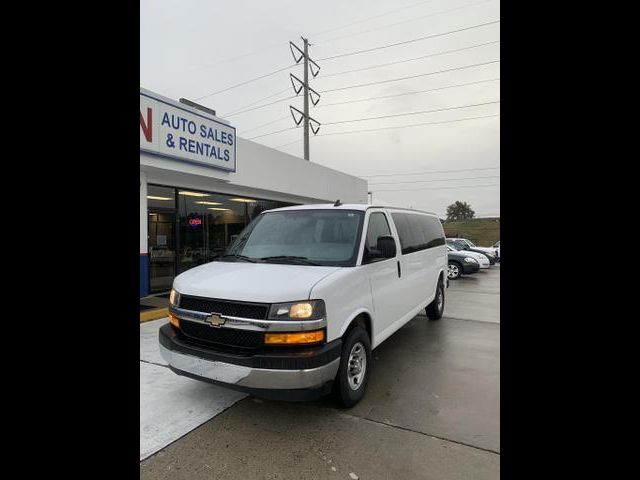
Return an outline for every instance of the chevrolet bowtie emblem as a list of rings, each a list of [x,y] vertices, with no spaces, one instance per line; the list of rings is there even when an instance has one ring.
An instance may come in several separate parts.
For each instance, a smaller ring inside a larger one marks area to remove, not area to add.
[[[221,317],[219,314],[213,313],[212,314],[207,317],[206,316],[205,323],[212,325],[211,326],[219,327],[223,325],[226,321],[226,319]]]

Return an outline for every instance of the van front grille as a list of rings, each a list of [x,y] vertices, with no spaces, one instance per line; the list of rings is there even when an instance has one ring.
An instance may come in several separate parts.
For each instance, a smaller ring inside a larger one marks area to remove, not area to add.
[[[181,295],[179,303],[179,308],[210,314],[215,313],[224,316],[238,317],[252,319],[266,319],[269,311],[269,304],[247,303],[224,300],[190,296]]]

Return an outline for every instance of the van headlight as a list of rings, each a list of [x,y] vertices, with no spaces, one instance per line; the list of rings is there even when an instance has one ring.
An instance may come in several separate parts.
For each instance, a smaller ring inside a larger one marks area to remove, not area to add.
[[[271,305],[269,313],[269,319],[276,320],[296,320],[300,319],[305,320],[312,320],[324,318],[326,314],[324,300],[305,300],[305,301],[282,303]]]
[[[465,262],[470,263],[477,263],[477,262],[474,258],[470,257],[465,257],[464,260]]]
[[[177,307],[179,303],[180,297],[180,295],[173,287],[170,293],[169,300],[170,304]]]

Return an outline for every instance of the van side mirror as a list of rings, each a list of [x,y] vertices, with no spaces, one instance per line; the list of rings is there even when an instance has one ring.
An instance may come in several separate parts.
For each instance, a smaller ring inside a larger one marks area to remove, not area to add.
[[[396,256],[396,246],[395,239],[391,236],[380,236],[377,240],[377,249],[381,254],[383,258],[392,258]]]

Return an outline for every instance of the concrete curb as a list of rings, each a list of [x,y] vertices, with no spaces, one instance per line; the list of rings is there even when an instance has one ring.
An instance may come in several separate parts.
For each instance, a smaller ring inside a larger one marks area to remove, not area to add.
[[[141,312],[140,315],[140,323],[142,323],[166,317],[168,316],[168,308],[162,308]]]

